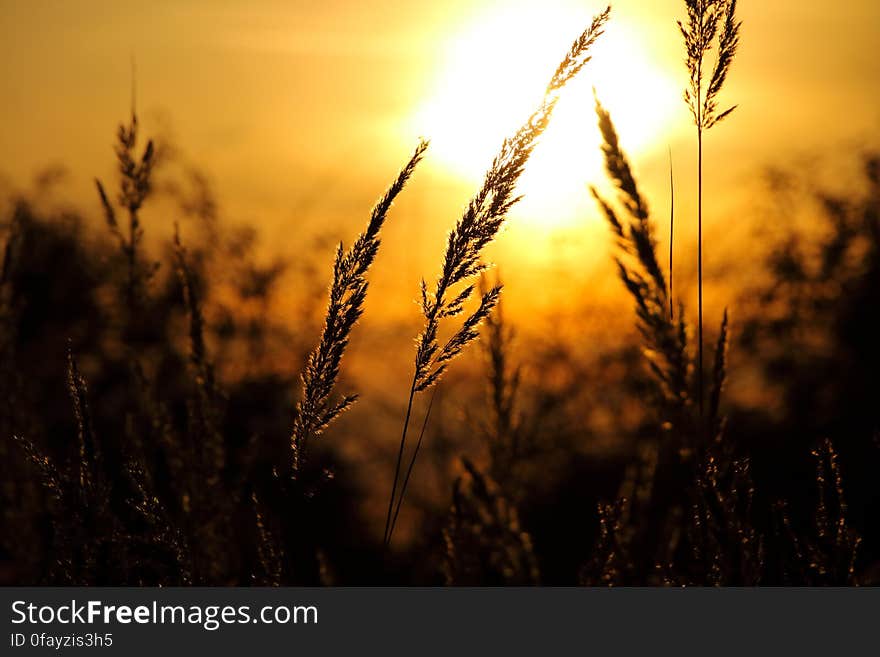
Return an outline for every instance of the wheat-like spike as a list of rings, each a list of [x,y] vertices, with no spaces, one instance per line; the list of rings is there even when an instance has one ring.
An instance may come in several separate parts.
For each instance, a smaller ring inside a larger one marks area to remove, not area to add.
[[[738,46],[741,23],[736,17],[736,0],[685,0],[687,16],[686,24],[679,20],[678,25],[684,41],[686,54],[686,63],[689,75],[689,85],[683,95],[699,130],[708,129],[728,115],[733,108],[717,115],[717,98],[724,84]],[[717,38],[718,54],[707,84],[706,80],[707,68],[705,58],[715,44]]]
[[[357,395],[348,395],[335,402],[329,401],[339,375],[340,364],[354,326],[362,314],[368,286],[365,276],[375,258],[380,244],[379,235],[394,200],[403,189],[428,148],[428,141],[422,140],[390,186],[373,208],[367,227],[347,252],[339,243],[334,264],[327,311],[321,336],[318,344],[308,358],[307,365],[301,376],[303,385],[302,396],[296,407],[291,440],[293,474],[297,474],[302,464],[303,452],[309,440],[320,433],[357,399]]]
[[[599,37],[603,34],[605,25],[610,17],[611,9],[610,5],[603,11],[594,17],[591,24],[573,43],[569,51],[558,67],[547,88],[548,92],[554,92],[559,90],[579,72],[591,59],[589,51]]]
[[[688,375],[689,365],[686,350],[686,335],[682,313],[677,323],[669,312],[669,298],[665,275],[660,267],[648,207],[640,192],[627,157],[622,149],[610,114],[596,98],[596,109],[599,127],[603,140],[602,150],[608,174],[618,191],[618,198],[627,216],[624,222],[610,203],[603,198],[595,188],[591,188],[591,193],[608,222],[622,255],[616,258],[619,276],[635,302],[639,330],[644,340],[651,370],[656,376],[667,401],[676,409],[681,409],[688,400]]]
[[[733,112],[736,105],[718,114],[717,109],[717,98],[725,82],[739,43],[739,33],[742,23],[736,19],[736,0],[730,0],[724,4],[722,15],[723,21],[718,38],[718,54],[706,93],[703,109],[703,115],[705,119],[707,129],[712,127]]]
[[[516,185],[541,135],[548,125],[562,89],[583,67],[590,59],[589,50],[602,34],[610,13],[610,6],[592,19],[590,26],[579,35],[565,55],[548,83],[541,103],[514,135],[505,139],[487,171],[482,186],[467,204],[461,217],[449,234],[440,274],[430,294],[426,283],[422,280],[421,293],[424,327],[417,339],[414,373],[397,458],[386,518],[384,540],[386,547],[390,542],[392,520],[411,413],[415,395],[437,385],[453,358],[478,336],[477,327],[496,304],[500,288],[483,296],[479,310],[466,319],[450,341],[442,349],[437,340],[442,318],[460,314],[463,301],[471,295],[470,287],[448,300],[454,287],[487,268],[481,259],[483,249],[497,236],[509,211],[521,198],[514,195]]]
[[[118,221],[114,207],[101,181],[96,178],[95,182],[108,228],[118,241],[121,251],[127,262],[128,274],[126,293],[130,312],[133,313],[142,280],[150,277],[155,272],[148,270],[143,272],[138,260],[138,248],[143,236],[139,212],[152,190],[152,175],[156,160],[153,140],[148,140],[142,153],[139,157],[136,152],[139,125],[133,99],[129,125],[120,124],[117,131],[117,142],[114,148],[116,155],[120,181],[116,202],[128,213],[127,234],[123,233]]]
[[[504,140],[486,175],[482,186],[466,207],[463,214],[449,235],[440,276],[437,280],[433,294],[429,295],[425,285],[422,292],[425,327],[417,341],[415,388],[421,392],[440,379],[433,361],[440,351],[436,341],[439,322],[451,308],[455,314],[462,303],[462,295],[457,295],[451,302],[446,299],[451,287],[485,269],[481,259],[482,249],[495,238],[503,223],[510,208],[520,200],[514,194],[515,187],[540,136],[548,125],[562,88],[578,73],[589,60],[589,49],[601,35],[610,14],[609,7],[593,19],[592,23],[574,42],[548,84],[545,96],[540,106],[514,135]],[[465,290],[464,299],[471,293]]]
[[[603,138],[602,148],[607,173],[618,189],[618,199],[632,218],[628,243],[633,253],[644,266],[659,291],[661,290],[664,297],[668,296],[668,288],[656,254],[656,241],[653,234],[653,227],[649,219],[650,214],[648,206],[639,190],[626,155],[621,148],[616,130],[609,114],[596,96],[596,110],[600,132]]]

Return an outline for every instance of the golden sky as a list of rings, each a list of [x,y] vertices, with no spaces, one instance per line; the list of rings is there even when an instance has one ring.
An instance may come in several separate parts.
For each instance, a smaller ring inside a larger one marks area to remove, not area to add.
[[[328,0],[319,3],[286,0],[0,1],[0,173],[21,187],[44,165],[61,162],[72,172],[64,190],[85,209],[96,210],[92,176],[112,177],[112,133],[129,108],[132,55],[136,59],[138,107],[147,130],[170,136],[185,158],[208,172],[227,216],[259,223],[269,243],[281,250],[319,229],[349,238],[420,135],[434,138],[428,160],[402,198],[388,237],[398,270],[375,276],[413,279],[433,275],[442,240],[501,138],[526,115],[563,50],[604,4],[587,0],[476,1]],[[809,161],[816,153],[872,143],[880,125],[880,65],[875,55],[880,29],[880,2],[852,0],[834,5],[794,0],[742,0],[743,42],[721,102],[739,103],[737,112],[711,134],[707,147],[707,189],[715,190],[709,216],[727,220],[747,195],[741,191],[769,164]],[[546,269],[561,265],[542,256],[552,250],[576,261],[593,236],[580,230],[596,214],[583,189],[601,178],[590,95],[594,85],[613,113],[658,215],[667,214],[668,149],[672,150],[680,191],[680,213],[687,217],[694,161],[693,140],[680,90],[685,83],[682,48],[674,20],[684,14],[682,1],[615,1],[611,28],[594,61],[561,104],[554,124],[522,184],[527,197],[498,248],[503,265],[505,248]]]

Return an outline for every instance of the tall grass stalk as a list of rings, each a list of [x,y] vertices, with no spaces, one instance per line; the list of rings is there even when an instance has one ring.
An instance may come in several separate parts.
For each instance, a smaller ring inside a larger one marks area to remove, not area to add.
[[[489,170],[480,189],[467,205],[463,215],[449,235],[442,270],[432,293],[423,279],[421,287],[421,302],[425,328],[418,337],[414,372],[398,452],[385,523],[384,542],[387,547],[392,537],[391,527],[409,425],[416,395],[434,386],[440,379],[453,359],[471,342],[478,337],[478,326],[494,308],[501,292],[501,286],[496,286],[483,293],[477,310],[466,319],[442,348],[437,338],[441,320],[460,315],[476,287],[471,282],[455,295],[453,289],[483,271],[485,267],[481,260],[483,248],[495,238],[511,207],[521,198],[514,195],[515,187],[540,136],[548,125],[562,89],[583,67],[590,59],[589,50],[602,33],[610,14],[610,6],[594,18],[590,26],[574,41],[549,82],[542,103],[516,133],[504,141]],[[405,483],[400,492],[401,504],[405,493]],[[418,453],[415,449],[410,462],[415,462]]]
[[[697,371],[698,399],[701,418],[703,414],[703,268],[702,245],[703,169],[703,144],[704,132],[710,129],[732,113],[736,105],[719,113],[717,101],[738,47],[741,23],[736,18],[736,0],[685,0],[687,15],[686,23],[677,22],[684,40],[689,78],[689,84],[684,93],[684,99],[691,112],[697,132],[698,180],[698,347]],[[710,50],[717,44],[718,53],[707,84],[706,80],[707,66],[706,58]]]
[[[153,141],[148,140],[141,155],[136,154],[139,126],[132,90],[132,107],[129,125],[120,124],[117,131],[117,142],[115,150],[120,178],[120,184],[117,200],[118,204],[127,214],[127,232],[121,228],[114,207],[101,181],[96,178],[95,182],[108,227],[118,241],[127,265],[127,277],[125,293],[130,315],[134,314],[142,282],[155,274],[155,268],[142,272],[138,259],[138,248],[144,237],[140,219],[140,210],[152,190],[152,174],[155,163],[155,151]]]
[[[607,174],[617,189],[618,202],[627,215],[622,219],[612,205],[602,197],[596,188],[590,188],[615,237],[620,255],[616,257],[619,276],[635,302],[639,328],[652,371],[657,379],[669,416],[668,421],[675,425],[685,422],[684,412],[690,401],[688,388],[689,362],[687,352],[687,339],[683,313],[675,320],[669,313],[669,288],[659,262],[655,235],[648,205],[640,191],[628,159],[620,144],[617,132],[610,115],[597,98],[596,107],[598,125],[603,141],[602,148]]]

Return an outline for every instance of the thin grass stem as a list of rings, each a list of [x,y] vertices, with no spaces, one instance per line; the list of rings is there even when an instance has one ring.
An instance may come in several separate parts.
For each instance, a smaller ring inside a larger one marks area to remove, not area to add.
[[[414,377],[410,392],[397,458],[395,469],[395,475],[390,496],[383,537],[383,544],[387,547],[390,542],[389,530],[391,525],[393,508],[399,480],[400,468],[402,461],[405,448],[407,431],[411,416],[416,389],[416,377]]]
[[[670,320],[674,321],[673,272],[673,258],[674,236],[674,225],[675,209],[674,194],[675,190],[674,185],[673,165],[671,148],[670,146],[669,151],[670,197],[670,220],[669,243],[669,302]]]
[[[437,391],[438,387],[436,385],[432,392],[417,442],[410,460],[393,516],[388,534],[388,542],[390,543],[402,505],[408,485],[426,430]]]

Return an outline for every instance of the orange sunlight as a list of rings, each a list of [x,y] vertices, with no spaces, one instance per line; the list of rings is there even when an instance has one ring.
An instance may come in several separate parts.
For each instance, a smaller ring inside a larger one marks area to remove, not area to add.
[[[559,2],[497,6],[474,14],[450,40],[437,70],[433,94],[413,113],[413,129],[432,139],[432,157],[451,173],[469,182],[478,182],[503,138],[514,131],[540,100],[540,96],[564,48],[590,20],[581,3]],[[639,34],[616,17],[594,48],[594,56],[581,75],[563,92],[552,122],[535,152],[519,185],[524,198],[515,215],[537,228],[565,228],[584,220],[585,183],[602,179],[602,164],[593,108],[593,87],[614,117],[628,151],[635,157],[656,144],[681,107],[681,82],[653,62],[650,53],[641,48]]]

